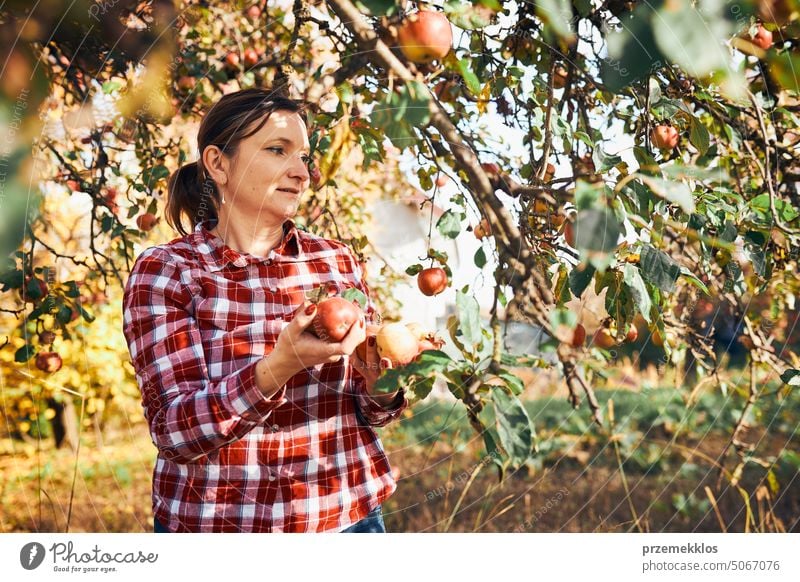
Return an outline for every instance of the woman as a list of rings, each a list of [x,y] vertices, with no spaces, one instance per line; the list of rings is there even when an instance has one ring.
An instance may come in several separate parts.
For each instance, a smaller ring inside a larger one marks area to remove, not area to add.
[[[225,95],[203,118],[198,134],[199,161],[183,166],[170,177],[167,217],[183,237],[145,250],[136,260],[124,294],[124,330],[141,391],[152,438],[159,452],[154,472],[153,505],[156,532],[295,532],[384,531],[380,505],[397,488],[386,456],[373,428],[395,420],[407,405],[403,389],[390,394],[372,394],[377,377],[390,361],[379,361],[372,337],[365,363],[353,351],[366,337],[364,320],[358,321],[340,343],[326,343],[306,331],[315,314],[315,305],[305,300],[305,292],[324,284],[357,288],[370,297],[356,260],[346,245],[298,230],[293,223],[300,197],[309,185],[309,143],[300,105],[259,88]],[[193,222],[193,233],[184,229],[184,215]],[[367,313],[374,314],[374,306],[368,301]]]

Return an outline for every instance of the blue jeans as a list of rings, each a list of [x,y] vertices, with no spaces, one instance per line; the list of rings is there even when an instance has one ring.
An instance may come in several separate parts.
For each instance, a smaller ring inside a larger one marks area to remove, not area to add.
[[[385,526],[382,515],[381,506],[379,505],[361,520],[339,533],[386,533]],[[154,533],[171,533],[168,529],[154,517]]]

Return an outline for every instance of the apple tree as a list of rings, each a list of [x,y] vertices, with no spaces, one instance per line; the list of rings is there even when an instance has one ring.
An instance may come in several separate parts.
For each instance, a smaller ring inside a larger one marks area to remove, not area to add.
[[[5,159],[6,224],[0,249],[9,259],[0,272],[6,313],[17,323],[14,359],[28,363],[43,348],[27,338],[43,331],[70,334],[74,312],[88,324],[93,290],[70,280],[47,284],[41,254],[83,270],[97,289],[122,285],[136,247],[159,222],[168,174],[193,153],[187,137],[204,109],[229,90],[264,85],[309,103],[316,185],[302,221],[309,229],[344,240],[362,257],[372,252],[363,234],[365,189],[396,193],[404,187],[398,159],[412,161],[415,182],[434,199],[447,175],[457,188],[436,228],[446,238],[471,228],[483,244],[474,258],[476,270],[493,261],[495,290],[490,325],[484,326],[469,286],[459,290],[447,333],[459,356],[435,350],[383,377],[385,385],[403,381],[422,399],[439,378],[461,402],[499,467],[525,463],[535,447],[535,429],[519,398],[524,387],[514,371],[521,366],[557,366],[574,407],[585,401],[596,423],[604,422],[593,387],[606,363],[631,342],[655,343],[671,365],[691,361],[694,371],[717,372],[719,362],[709,329],[700,325],[700,311],[730,309],[749,353],[751,388],[779,375],[785,383],[774,399],[800,382],[800,369],[787,316],[796,308],[800,163],[798,86],[800,10],[797,0],[663,0],[652,2],[609,0],[451,0],[425,3],[357,0],[273,2],[129,0],[102,2],[81,0],[33,6],[12,1],[2,19],[6,68],[1,89],[7,106],[3,125],[21,136]],[[57,211],[45,209],[55,191],[89,201],[82,232],[88,252],[68,250],[49,242]],[[503,319],[537,325],[551,338],[537,354],[512,354],[505,348]],[[604,318],[594,330],[578,322],[572,307],[590,294],[602,297]],[[761,394],[750,388],[730,443]],[[449,256],[433,247],[426,259],[448,274]],[[409,264],[408,277],[417,276],[423,266]]]

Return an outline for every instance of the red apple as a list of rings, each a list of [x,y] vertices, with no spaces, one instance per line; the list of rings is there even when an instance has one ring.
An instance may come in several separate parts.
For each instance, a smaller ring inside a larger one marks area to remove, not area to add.
[[[53,331],[45,330],[39,333],[39,340],[40,344],[45,345],[50,345],[56,340],[56,335]]]
[[[234,71],[239,69],[240,62],[240,58],[238,53],[232,52],[226,55],[225,60],[225,64],[227,68]]]
[[[63,363],[61,358],[57,352],[40,352],[36,357],[35,364],[38,369],[44,372],[51,373],[57,372],[61,368]]]
[[[482,218],[479,224],[473,228],[473,233],[475,237],[479,240],[481,240],[487,236],[491,235],[492,231],[490,224],[486,218]]]
[[[446,289],[448,281],[447,275],[444,269],[437,267],[432,267],[419,272],[417,280],[419,289],[425,296],[434,296],[439,294]]]
[[[571,343],[572,347],[580,347],[584,345],[586,337],[586,332],[585,327],[581,324],[577,324],[573,332]]]
[[[185,75],[180,77],[177,81],[178,88],[184,91],[190,91],[194,89],[196,85],[196,78],[194,77]]]
[[[760,48],[765,51],[772,47],[773,43],[773,36],[772,32],[766,29],[763,25],[759,24],[756,33],[750,37],[751,41]]]
[[[560,65],[555,68],[553,79],[553,85],[555,89],[562,89],[566,86],[568,75],[567,69],[564,66]]]
[[[441,60],[450,52],[453,42],[452,31],[450,23],[444,14],[440,12],[421,10],[406,18],[398,30],[398,43],[402,52],[410,61],[421,64],[429,63],[435,60]]]
[[[651,131],[651,139],[653,144],[659,149],[666,150],[670,150],[676,147],[679,141],[679,134],[677,129],[673,126],[662,124],[663,125],[658,125]]]
[[[261,8],[256,4],[249,6],[246,12],[247,15],[251,20],[256,21],[261,15]]]
[[[319,338],[330,343],[335,343],[340,341],[346,336],[350,329],[362,316],[361,310],[353,303],[341,297],[336,296],[324,299],[317,304],[317,312],[309,328],[312,333]]]
[[[25,276],[23,285],[19,290],[19,294],[23,301],[29,303],[34,303],[46,297],[49,291],[47,283],[43,280],[29,276]]]
[[[485,172],[491,176],[494,175],[499,175],[501,172],[500,167],[495,163],[481,163],[481,166]]]
[[[260,60],[259,54],[254,48],[249,48],[244,51],[244,62],[246,67],[251,68],[255,66]]]
[[[151,230],[159,220],[154,214],[150,213],[145,213],[137,217],[136,222],[138,228],[143,231],[147,232]]]
[[[546,166],[546,170],[543,179],[544,182],[550,182],[554,178],[556,170],[555,166],[553,164],[548,162]]]
[[[593,339],[593,345],[600,348],[608,349],[616,345],[616,341],[614,337],[611,333],[609,329],[605,328],[599,328],[595,333]]]

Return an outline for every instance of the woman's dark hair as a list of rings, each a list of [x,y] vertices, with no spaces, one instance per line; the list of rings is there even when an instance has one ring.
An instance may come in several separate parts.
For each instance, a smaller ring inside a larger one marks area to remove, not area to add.
[[[229,156],[234,156],[241,141],[259,131],[274,111],[285,111],[302,114],[305,110],[302,103],[280,96],[265,88],[253,88],[226,94],[206,113],[201,122],[198,134],[198,150],[201,156],[198,161],[183,165],[170,176],[168,184],[168,197],[165,215],[168,223],[182,235],[187,235],[197,223],[205,220],[216,219],[221,199],[215,183],[207,173],[202,163],[202,154],[206,147],[213,145]],[[183,215],[188,217],[192,227],[189,231],[184,228]]]

